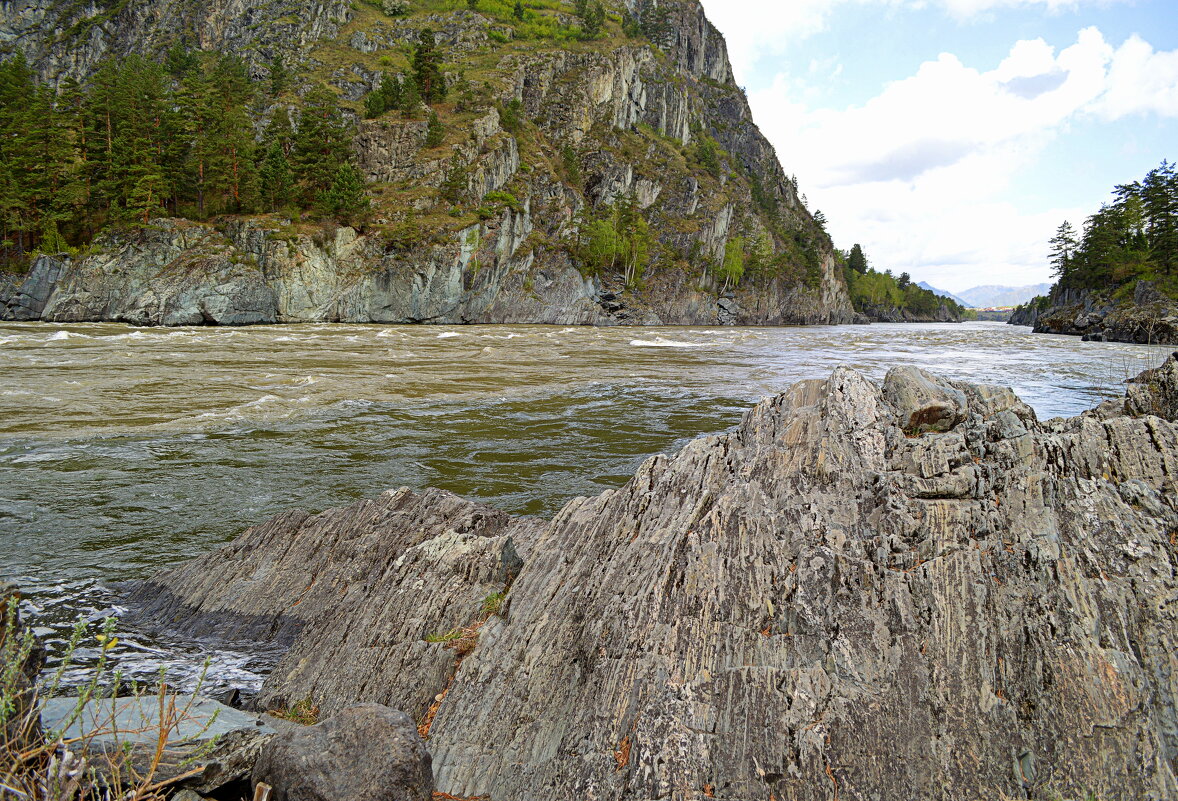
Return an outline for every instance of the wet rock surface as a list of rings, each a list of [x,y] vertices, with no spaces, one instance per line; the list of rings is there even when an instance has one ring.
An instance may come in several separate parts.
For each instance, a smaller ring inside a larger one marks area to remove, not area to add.
[[[334,522],[319,551],[308,551],[290,515],[253,530],[223,550],[157,575],[138,590],[174,628],[199,626],[213,608],[226,619],[317,620],[299,627],[283,664],[266,682],[269,697],[310,698],[332,710],[371,699],[409,711],[427,735],[438,790],[460,797],[641,799],[1074,798],[1168,799],[1178,795],[1178,576],[1178,427],[1173,418],[1178,358],[1137,382],[1129,397],[1076,417],[1043,422],[1008,389],[946,381],[916,370],[894,370],[880,388],[849,369],[802,384],[751,409],[734,432],[693,441],[674,457],[654,456],[619,490],[571,501],[547,524],[488,516],[478,540],[460,532],[479,512],[450,495],[402,492],[324,514]],[[483,612],[474,599],[500,579],[508,535],[522,565],[494,613]],[[434,637],[452,623],[477,630],[456,640]],[[377,524],[371,512],[382,504],[403,511]]]
[[[431,801],[434,787],[430,757],[412,719],[405,713],[375,704],[364,704],[346,708],[322,723],[288,730],[271,739],[263,748],[252,774],[253,784],[266,783],[273,789],[271,799],[277,801]]]

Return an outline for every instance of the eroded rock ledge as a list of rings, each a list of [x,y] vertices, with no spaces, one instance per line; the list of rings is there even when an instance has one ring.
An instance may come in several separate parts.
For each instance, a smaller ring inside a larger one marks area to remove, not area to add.
[[[695,440],[674,457],[654,456],[621,489],[571,501],[550,522],[513,518],[439,491],[399,491],[314,517],[291,512],[250,531],[223,550],[159,574],[138,587],[132,599],[145,617],[183,631],[292,642],[262,691],[261,702],[310,696],[329,713],[361,700],[405,709],[427,730],[438,791],[510,801],[540,799],[944,799],[1081,797],[1159,799],[1178,798],[1178,444],[1178,356],[1132,385],[1129,397],[1071,419],[1041,420],[1008,389],[944,381],[911,368],[894,369],[880,387],[843,368],[824,381],[806,381],[754,407],[734,432]],[[481,600],[508,587],[505,603],[479,627],[472,650],[426,639],[482,620]]]

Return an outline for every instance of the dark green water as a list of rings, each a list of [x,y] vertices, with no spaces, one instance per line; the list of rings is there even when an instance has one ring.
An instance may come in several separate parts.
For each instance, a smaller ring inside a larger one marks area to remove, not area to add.
[[[118,325],[0,324],[0,573],[17,581],[29,595],[27,606],[49,641],[58,643],[77,614],[96,620],[115,609],[107,587],[211,548],[285,508],[323,509],[401,485],[443,487],[514,512],[549,515],[570,498],[621,485],[647,455],[677,449],[690,437],[731,427],[750,404],[803,378],[823,376],[842,364],[880,378],[890,366],[910,364],[958,378],[1012,386],[1042,417],[1076,413],[1118,393],[1122,379],[1162,360],[1162,350],[1031,334],[1028,329],[979,322],[957,326],[915,325],[756,329],[611,329],[497,326],[493,327],[279,326],[238,329],[135,329]],[[212,655],[219,682],[254,685],[266,662],[189,643],[148,642],[129,631],[117,653],[124,668],[135,674],[152,673],[160,662],[191,665],[194,653]]]

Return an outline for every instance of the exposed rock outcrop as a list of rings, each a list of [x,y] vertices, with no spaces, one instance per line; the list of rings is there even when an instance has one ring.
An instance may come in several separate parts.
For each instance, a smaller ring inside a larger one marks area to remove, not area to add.
[[[251,776],[254,784],[261,782],[271,786],[274,801],[431,801],[434,787],[430,757],[412,719],[402,712],[375,704],[362,704],[344,709],[330,719],[312,726],[292,728],[279,734],[265,745]]]
[[[146,616],[186,631],[294,637],[288,656],[267,682],[264,696],[311,697],[330,711],[367,699],[408,710],[427,733],[438,790],[463,798],[752,799],[1080,797],[1166,799],[1178,796],[1178,574],[1178,426],[1173,419],[1178,358],[1135,384],[1129,397],[1071,419],[1041,420],[1008,389],[946,381],[913,369],[893,370],[880,388],[849,369],[800,384],[752,409],[734,432],[695,440],[674,457],[654,456],[622,489],[571,501],[549,523],[514,519],[436,491],[396,493],[316,517],[283,515],[214,554],[161,573],[140,586],[132,599]],[[508,541],[523,563],[494,615],[476,600],[487,590],[508,585]]]
[[[295,233],[288,221],[276,218],[221,221],[221,227],[173,219],[157,219],[149,226],[106,235],[97,242],[94,253],[78,260],[42,256],[0,312],[0,319],[64,322],[114,321],[140,325],[242,325],[279,322],[488,323],[543,323],[567,325],[752,324],[842,323],[854,321],[854,313],[841,310],[843,287],[831,279],[814,290],[773,279],[722,297],[693,285],[683,271],[658,276],[643,292],[607,291],[599,279],[582,276],[564,252],[520,253],[521,244],[533,228],[528,208],[517,212],[506,208],[499,217],[467,228],[454,244],[427,245],[409,254],[389,249],[381,239],[343,226]],[[833,276],[836,267],[831,259],[826,271]]]
[[[895,307],[875,306],[866,307],[863,311],[864,315],[872,322],[902,323],[923,322],[960,322],[962,317],[945,303],[941,303],[934,312],[917,314],[908,309],[903,309]]]
[[[4,303],[3,318],[62,321],[111,320],[154,325],[239,324],[278,321],[609,324],[831,324],[857,321],[830,240],[804,203],[769,142],[754,125],[746,97],[733,78],[724,41],[695,0],[663,0],[667,24],[653,42],[611,24],[590,43],[519,31],[489,9],[445,11],[417,3],[378,12],[376,2],[359,9],[337,0],[213,0],[200,6],[133,0],[78,4],[0,2],[0,56],[20,51],[44,80],[85,79],[103,58],[135,52],[158,56],[178,42],[242,56],[257,79],[267,77],[273,57],[285,57],[294,91],[277,98],[256,119],[259,130],[276,114],[299,115],[298,93],[323,80],[337,88],[350,116],[386,73],[405,72],[421,28],[431,26],[451,72],[453,108],[438,106],[445,141],[427,145],[427,122],[394,114],[356,121],[355,160],[372,189],[372,219],[362,235],[347,228],[312,236],[304,225],[240,218],[208,227],[160,219],[144,230],[111,234],[97,242],[92,254],[52,276],[43,265],[35,269],[38,303]],[[607,217],[619,201],[636,203],[650,232],[642,281],[613,264],[593,270],[582,264],[578,242],[586,218]],[[733,278],[716,275],[733,245],[760,260],[739,288],[726,295]],[[572,8],[528,11],[569,31]],[[635,4],[610,3],[611,13],[630,14]],[[508,125],[499,113],[509,107],[516,120]]]
[[[1034,332],[1081,336],[1086,341],[1125,342],[1143,344],[1178,345],[1178,303],[1156,290],[1151,282],[1137,281],[1132,299],[1116,302],[1098,293],[1055,286],[1047,298],[1037,300],[1016,308],[1009,319],[1009,324],[1033,326]]]

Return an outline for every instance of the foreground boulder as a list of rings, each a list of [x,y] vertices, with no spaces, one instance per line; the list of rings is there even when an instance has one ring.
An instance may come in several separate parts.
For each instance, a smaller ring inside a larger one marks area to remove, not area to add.
[[[428,801],[434,792],[430,757],[412,719],[402,712],[375,704],[364,704],[345,709],[323,723],[284,731],[266,744],[253,771],[253,784],[264,783],[272,787],[271,801]]]
[[[438,790],[459,797],[641,799],[1083,798],[1178,798],[1178,427],[1172,419],[1178,360],[1171,360],[1121,400],[1071,419],[1042,422],[1008,389],[946,381],[915,370],[895,370],[880,387],[843,368],[824,381],[804,381],[749,411],[736,431],[695,440],[674,457],[654,456],[624,488],[569,502],[546,526],[497,516],[478,543],[464,533],[474,506],[437,493],[398,492],[373,502],[400,509],[376,523],[371,505],[328,512],[333,530],[303,569],[286,554],[306,548],[301,524],[282,516],[215,554],[155,576],[138,590],[141,600],[168,598],[165,618],[176,627],[207,619],[212,605],[227,619],[252,620],[267,587],[276,586],[278,599],[262,618],[304,620],[263,694],[312,698],[327,709],[371,699],[412,712],[428,738]],[[515,534],[523,562],[502,603],[475,604]]]
[[[91,769],[102,775],[120,776],[123,782],[134,776],[148,784],[178,781],[198,792],[207,793],[248,777],[264,744],[276,733],[263,719],[202,696],[145,694],[118,698],[93,698],[80,706],[76,697],[54,697],[42,702],[41,719],[45,732],[53,732],[74,749],[85,754]]]

